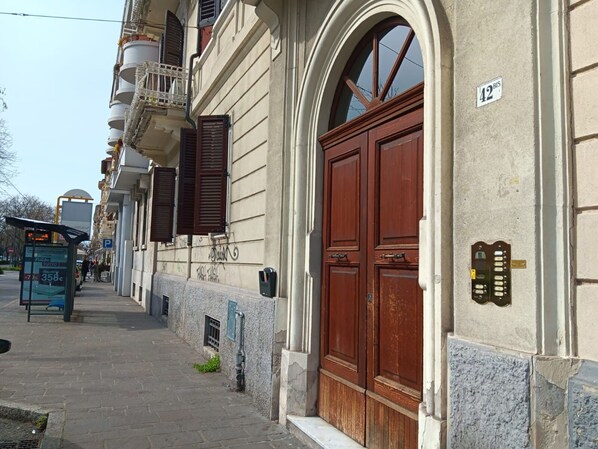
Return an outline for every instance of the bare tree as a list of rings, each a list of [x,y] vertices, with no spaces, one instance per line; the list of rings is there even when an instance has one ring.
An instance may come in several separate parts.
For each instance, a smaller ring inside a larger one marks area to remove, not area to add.
[[[7,225],[4,219],[7,216],[45,221],[54,222],[54,209],[50,204],[46,203],[34,196],[28,195],[22,196],[14,196],[4,200],[0,200],[0,256],[9,257],[16,254],[20,256],[20,252],[24,244],[24,231],[15,227]]]
[[[11,184],[10,179],[15,174],[14,165],[16,161],[16,154],[10,150],[12,143],[12,139],[10,133],[9,133],[4,119],[0,118],[0,192],[6,193],[5,184]],[[0,88],[0,112],[7,110],[7,105],[4,99],[5,92],[4,88]]]

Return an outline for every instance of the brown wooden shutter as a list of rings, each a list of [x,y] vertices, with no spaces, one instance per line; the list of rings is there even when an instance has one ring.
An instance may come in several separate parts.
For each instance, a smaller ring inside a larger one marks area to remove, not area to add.
[[[228,138],[229,116],[199,116],[198,121],[196,199],[195,218],[195,234],[204,235],[213,232],[224,232],[226,228],[226,199],[228,172],[227,174]]]
[[[183,62],[182,59],[183,53],[184,29],[181,23],[175,14],[170,11],[166,11],[165,26],[165,30],[162,36],[160,53],[161,63],[181,67]]]
[[[177,221],[177,234],[194,234],[195,189],[196,175],[197,130],[182,128],[180,136],[180,152],[178,180]]]
[[[150,233],[150,241],[157,242],[171,242],[173,238],[173,218],[175,190],[175,180],[176,172],[174,168],[160,167],[154,167],[152,199],[152,219]]]

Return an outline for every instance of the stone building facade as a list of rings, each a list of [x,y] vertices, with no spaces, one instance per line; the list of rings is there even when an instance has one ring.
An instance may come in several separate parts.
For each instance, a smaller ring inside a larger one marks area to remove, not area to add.
[[[122,33],[112,102],[125,103],[122,136],[113,163],[104,211],[117,215],[114,289],[131,298],[200,351],[221,353],[222,369],[234,385],[242,368],[245,390],[264,414],[312,440],[324,428],[332,438],[350,437],[358,447],[543,448],[592,447],[598,437],[597,350],[594,322],[598,319],[598,239],[595,235],[598,193],[594,172],[598,164],[598,61],[597,38],[598,0],[497,1],[405,0],[260,0],[131,2],[125,4],[125,22],[139,25]],[[150,47],[154,63],[132,62],[130,49]],[[275,269],[274,294],[263,294],[266,266]],[[133,96],[125,98],[126,82],[133,82]],[[136,79],[126,72],[136,64]]]

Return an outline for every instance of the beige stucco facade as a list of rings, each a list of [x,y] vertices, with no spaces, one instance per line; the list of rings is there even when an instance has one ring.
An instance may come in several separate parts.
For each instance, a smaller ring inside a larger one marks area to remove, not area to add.
[[[598,114],[597,110],[598,98],[595,87],[598,80],[598,49],[594,43],[598,37],[598,30],[595,25],[595,20],[598,15],[598,3],[594,0],[587,2],[572,2],[570,13],[571,88],[572,102],[572,135],[573,143],[575,191],[576,253],[576,308],[578,355],[582,358],[598,361],[598,348],[594,324],[598,318],[598,242],[595,231],[598,224],[598,185],[596,179],[596,168],[598,164]]]

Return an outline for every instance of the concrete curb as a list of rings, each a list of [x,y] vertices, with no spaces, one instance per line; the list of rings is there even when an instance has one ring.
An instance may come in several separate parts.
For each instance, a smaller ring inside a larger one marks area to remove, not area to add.
[[[36,406],[15,403],[7,401],[0,401],[0,416],[21,421],[34,421],[43,416],[47,416],[47,422],[45,431],[41,440],[41,449],[61,449],[63,446],[63,434],[65,422],[65,414],[64,410],[46,410]]]

